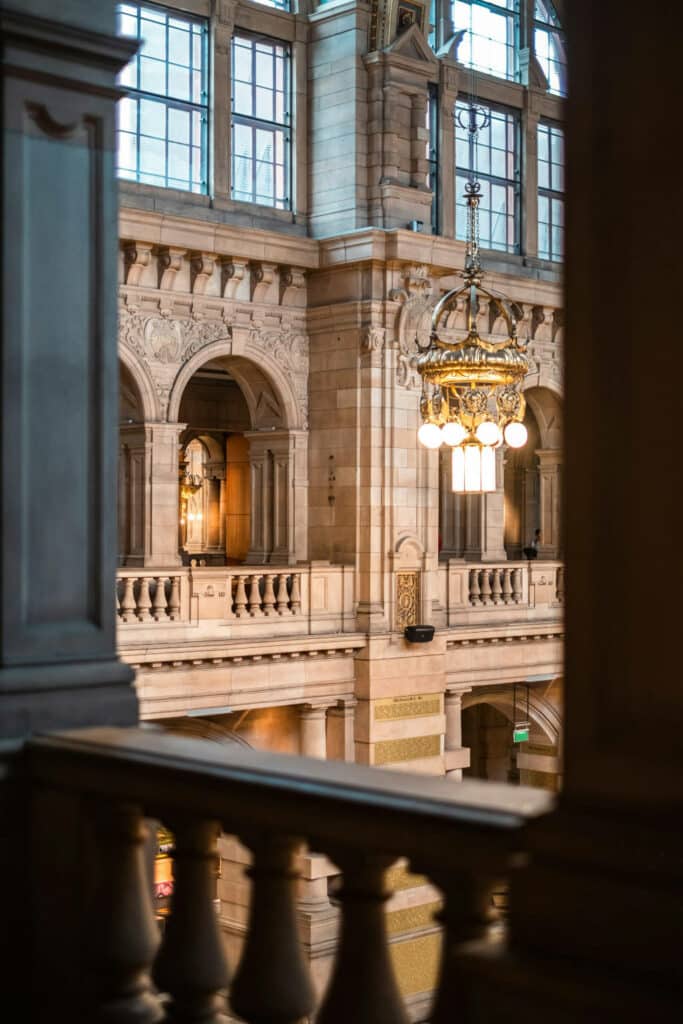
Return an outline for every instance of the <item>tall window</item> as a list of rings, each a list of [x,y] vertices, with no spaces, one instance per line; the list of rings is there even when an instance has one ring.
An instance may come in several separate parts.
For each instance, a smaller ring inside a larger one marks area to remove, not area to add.
[[[518,32],[518,0],[488,0],[482,3],[471,0],[453,0],[453,20],[455,31],[465,30],[465,35],[458,49],[458,60],[466,65],[498,77],[514,79],[516,75],[516,52]]]
[[[567,92],[567,72],[566,53],[564,37],[559,25],[559,21],[549,0],[535,0],[534,15],[534,47],[537,58],[543,70],[549,85],[549,91],[557,95],[565,96]]]
[[[541,122],[538,129],[538,253],[541,258],[558,261],[562,259],[564,247],[564,132],[559,126]]]
[[[284,209],[290,207],[290,50],[287,44],[261,37],[238,34],[233,37],[232,68],[232,194],[235,199]]]
[[[432,192],[431,221],[432,233],[437,234],[439,230],[439,156],[438,133],[439,129],[438,118],[438,86],[431,84],[429,88],[428,100],[426,114],[426,123],[427,135],[426,152],[428,168],[428,174],[427,185]]]
[[[159,7],[138,3],[121,3],[118,7],[118,26],[121,34],[142,40],[141,48],[121,73],[119,80],[131,93],[118,104],[118,175],[122,178],[143,183],[204,193],[208,190],[207,168],[208,100],[207,73],[208,56],[207,52],[208,24],[205,19],[193,18]]]
[[[291,11],[291,5],[290,0],[256,0],[256,2],[264,5],[270,7],[285,11]]]
[[[480,243],[482,247],[514,253],[519,252],[519,218],[518,214],[519,196],[519,124],[517,116],[513,112],[494,108],[484,108],[490,116],[488,126],[478,131],[474,144],[467,129],[469,106],[466,101],[457,101],[456,110],[456,238],[465,239],[467,234],[467,206],[464,198],[465,186],[473,170],[481,183],[482,195],[480,206]]]

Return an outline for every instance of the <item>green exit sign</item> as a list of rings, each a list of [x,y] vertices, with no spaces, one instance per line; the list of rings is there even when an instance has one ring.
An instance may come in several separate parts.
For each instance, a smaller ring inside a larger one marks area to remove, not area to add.
[[[515,723],[513,727],[513,743],[518,743],[527,742],[529,739],[529,735],[530,727],[528,722]]]

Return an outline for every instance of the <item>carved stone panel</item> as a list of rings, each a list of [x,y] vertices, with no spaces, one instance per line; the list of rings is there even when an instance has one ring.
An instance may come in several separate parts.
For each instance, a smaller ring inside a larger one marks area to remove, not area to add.
[[[420,571],[403,571],[396,574],[396,602],[395,623],[396,629],[402,631],[406,626],[419,624],[420,598]]]

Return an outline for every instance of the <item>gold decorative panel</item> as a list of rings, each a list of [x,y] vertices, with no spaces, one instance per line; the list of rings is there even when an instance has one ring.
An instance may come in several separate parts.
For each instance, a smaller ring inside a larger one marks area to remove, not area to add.
[[[386,925],[388,936],[394,936],[416,930],[421,930],[434,925],[434,916],[443,904],[439,900],[434,902],[408,907],[386,913]]]
[[[415,625],[419,623],[420,594],[420,571],[403,571],[396,574],[396,630],[402,630],[409,625]]]
[[[441,694],[426,694],[389,698],[384,698],[374,702],[374,715],[375,721],[389,721],[399,719],[441,714]]]
[[[441,752],[441,736],[437,735],[380,741],[375,743],[374,754],[375,752],[374,764],[379,765],[414,760],[431,757],[439,756]]]
[[[441,935],[439,931],[419,938],[403,941],[395,941],[390,944],[389,950],[400,992],[404,996],[435,990],[437,984],[441,953]]]

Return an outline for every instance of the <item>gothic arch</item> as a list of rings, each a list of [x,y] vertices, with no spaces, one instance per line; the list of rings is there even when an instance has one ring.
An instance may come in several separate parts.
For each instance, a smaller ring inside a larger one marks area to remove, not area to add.
[[[560,749],[562,738],[562,723],[559,711],[551,702],[531,690],[529,697],[529,716],[532,726],[546,738],[551,745]],[[489,704],[504,715],[512,724],[513,720],[513,691],[510,685],[503,689],[497,690],[475,690],[463,696],[463,710],[482,704]]]
[[[138,390],[145,422],[158,422],[161,418],[157,393],[148,370],[139,358],[125,343],[119,342],[118,349],[119,360],[126,368],[133,380]]]
[[[269,354],[261,351],[252,355],[235,355],[233,342],[229,339],[223,339],[205,345],[181,367],[172,385],[168,408],[168,422],[177,422],[183,393],[192,376],[209,361],[222,359],[239,385],[246,399],[253,425],[256,420],[263,387],[259,385],[259,377],[265,378],[275,394],[283,416],[282,426],[288,429],[300,429],[304,427],[303,415],[290,380]]]

